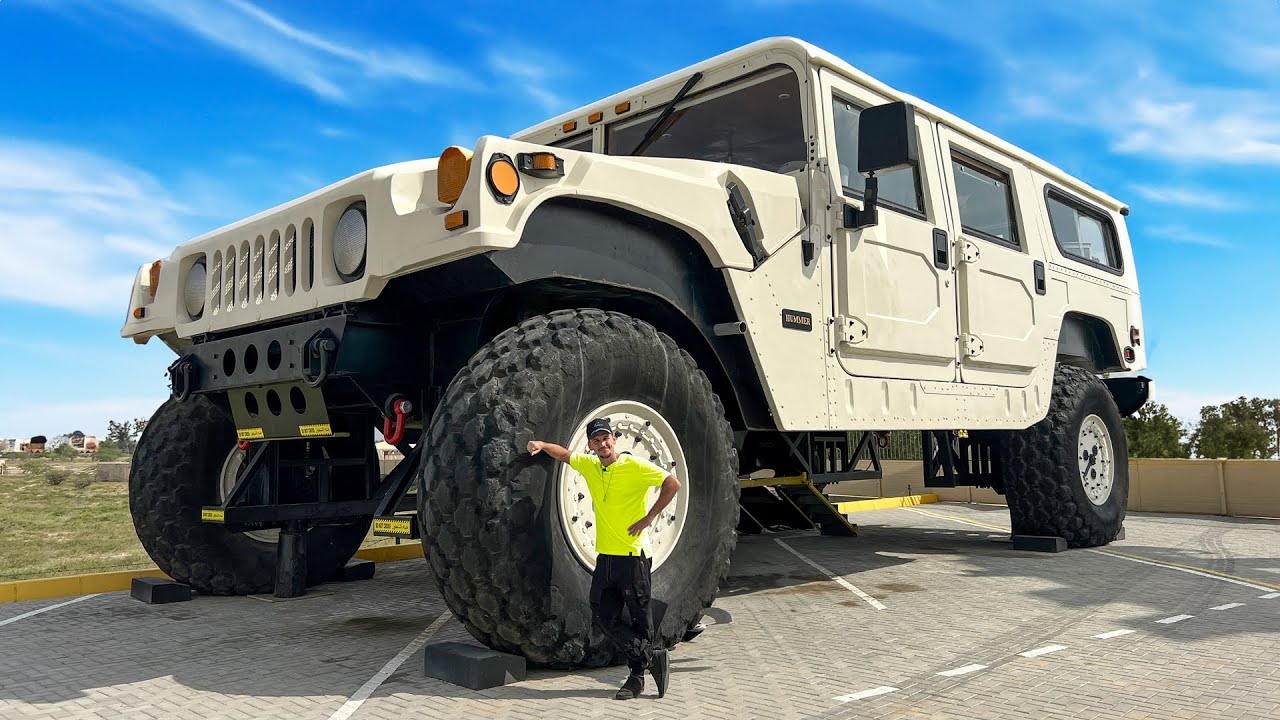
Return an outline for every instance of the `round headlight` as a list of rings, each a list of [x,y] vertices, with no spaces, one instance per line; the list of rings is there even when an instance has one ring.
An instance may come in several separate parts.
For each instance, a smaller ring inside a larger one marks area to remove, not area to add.
[[[346,209],[338,221],[334,234],[333,254],[335,267],[342,278],[349,281],[359,277],[363,272],[365,261],[367,242],[367,228],[364,202],[358,202]]]
[[[205,306],[207,274],[206,260],[202,257],[188,270],[183,291],[184,302],[187,313],[193,320],[201,317]]]

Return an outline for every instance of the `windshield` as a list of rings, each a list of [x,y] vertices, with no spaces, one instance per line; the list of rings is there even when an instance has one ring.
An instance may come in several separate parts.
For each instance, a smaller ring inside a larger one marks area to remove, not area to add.
[[[804,166],[806,153],[798,80],[790,69],[771,71],[725,87],[715,89],[682,101],[664,132],[640,154],[645,157],[685,158],[738,164],[776,172],[789,172]],[[616,123],[608,129],[607,151],[612,155],[628,155],[634,150],[657,115],[659,109],[623,123]]]

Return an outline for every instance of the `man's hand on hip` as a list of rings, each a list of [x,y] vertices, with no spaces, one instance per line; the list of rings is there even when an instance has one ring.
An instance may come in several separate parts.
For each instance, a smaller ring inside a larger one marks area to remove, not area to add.
[[[639,536],[645,529],[651,525],[653,521],[653,516],[647,515],[631,525],[628,529],[629,536]]]

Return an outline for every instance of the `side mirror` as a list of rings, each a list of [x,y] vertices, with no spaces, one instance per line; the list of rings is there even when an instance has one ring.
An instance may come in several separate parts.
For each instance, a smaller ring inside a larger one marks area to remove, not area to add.
[[[851,229],[861,229],[878,224],[878,179],[876,174],[918,165],[919,157],[913,105],[903,102],[895,102],[869,108],[860,112],[858,132],[858,171],[867,177],[862,210],[847,206],[844,210],[844,227]]]

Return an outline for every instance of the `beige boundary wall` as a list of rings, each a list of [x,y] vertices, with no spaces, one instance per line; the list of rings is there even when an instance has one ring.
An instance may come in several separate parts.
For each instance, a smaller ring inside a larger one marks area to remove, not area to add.
[[[1129,463],[1130,483],[1128,509],[1134,511],[1180,513],[1280,518],[1280,460],[1229,460],[1135,459]],[[841,483],[831,489],[833,493],[867,497],[897,497],[928,492],[937,495],[941,501],[1005,504],[1005,497],[985,488],[924,488],[921,463],[914,461],[883,461],[884,479]]]

